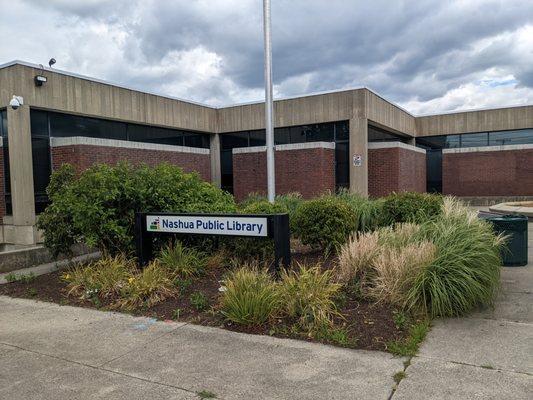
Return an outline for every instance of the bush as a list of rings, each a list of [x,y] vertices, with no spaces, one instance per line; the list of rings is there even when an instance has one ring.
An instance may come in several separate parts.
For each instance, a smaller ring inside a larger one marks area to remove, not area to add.
[[[279,308],[279,297],[277,293],[276,286],[271,277],[266,270],[259,270],[253,265],[245,265],[244,267],[231,271],[229,275],[223,282],[225,290],[223,293],[221,303],[222,312],[229,320],[239,324],[256,326],[264,324],[270,319]]]
[[[381,249],[378,242],[379,238],[377,231],[358,235],[354,234],[349,239],[340,249],[338,259],[338,267],[336,271],[336,280],[344,284],[349,285],[365,282],[367,278],[366,275],[371,269],[374,261],[380,253]]]
[[[419,274],[407,296],[407,301],[410,308],[423,311],[432,317],[460,316],[480,305],[491,305],[499,285],[500,268],[501,264],[500,251],[504,241],[503,237],[494,235],[491,225],[453,199],[445,199],[443,209],[443,215],[436,220],[421,225],[419,236],[434,243],[437,249],[435,260]]]
[[[407,295],[418,275],[428,267],[435,258],[436,248],[432,243],[426,241],[418,243],[412,243],[402,247],[384,249],[376,258],[372,263],[375,273],[372,286],[370,289],[370,294],[379,301],[383,301],[396,306],[404,307]]]
[[[233,243],[233,248],[236,257],[243,260],[252,259],[268,260],[273,259],[274,251],[274,244],[271,238],[253,237],[255,238],[240,238],[232,239]],[[287,213],[286,207],[280,204],[275,203],[273,204],[265,200],[253,203],[250,203],[245,207],[241,209],[241,213],[246,214],[272,214]],[[231,248],[232,245],[228,243]]]
[[[317,248],[323,249],[327,252],[334,250],[345,242],[349,235],[357,229],[357,217],[352,208],[343,201],[333,196],[323,196],[323,197],[305,202],[297,210],[294,217],[294,234],[300,239],[302,243]]]
[[[186,248],[181,242],[177,241],[176,242],[167,244],[166,246],[162,248],[159,254],[158,259],[161,265],[165,268],[172,274],[174,278],[186,279],[199,276],[204,273],[207,262],[207,258],[205,254],[194,248]]]
[[[356,283],[356,289],[361,291],[363,295],[401,307],[405,306],[407,299],[407,293],[420,272],[430,264],[435,258],[435,246],[430,242],[421,240],[417,235],[420,231],[419,226],[412,224],[397,224],[393,227],[384,227],[372,233],[367,233],[352,237],[340,249],[336,276],[338,281],[349,286]]]
[[[358,231],[365,232],[372,231],[387,224],[388,220],[384,216],[383,208],[384,206],[384,199],[370,200],[358,194],[349,192],[347,189],[342,189],[338,192],[337,197],[348,204],[354,211],[357,217],[357,227]]]
[[[289,318],[297,321],[298,327],[310,333],[321,330],[332,325],[332,319],[334,315],[338,313],[334,299],[340,290],[340,285],[332,282],[332,270],[321,271],[320,266],[310,267],[300,265],[298,271],[283,271],[282,274],[279,289],[281,298],[282,310]]]
[[[441,212],[443,201],[442,196],[433,194],[410,192],[404,192],[400,193],[394,193],[384,198],[383,205],[384,218],[390,223],[409,222],[420,223],[439,215]]]
[[[38,226],[44,233],[46,246],[56,257],[59,253],[70,254],[70,247],[77,242],[82,242],[92,247],[97,247],[111,253],[130,252],[134,249],[133,234],[135,213],[155,211],[162,212],[234,212],[236,207],[232,196],[201,180],[197,174],[185,174],[179,167],[168,164],[162,164],[153,168],[145,166],[132,166],[126,163],[120,163],[116,166],[96,165],[81,173],[77,179],[73,179],[72,167],[65,166],[53,173],[48,191],[51,203],[38,219]]]

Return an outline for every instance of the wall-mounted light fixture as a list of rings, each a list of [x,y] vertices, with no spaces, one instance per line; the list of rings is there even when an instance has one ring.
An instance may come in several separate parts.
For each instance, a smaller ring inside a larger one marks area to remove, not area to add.
[[[41,86],[45,83],[47,82],[47,78],[45,76],[41,75],[36,75],[34,78],[35,86]]]
[[[41,63],[40,65],[41,69],[41,73],[35,76],[34,79],[35,86],[39,87],[44,85],[43,84],[47,82],[47,77],[43,75],[45,70],[44,67]],[[50,69],[56,62],[55,58],[51,58],[48,63]]]

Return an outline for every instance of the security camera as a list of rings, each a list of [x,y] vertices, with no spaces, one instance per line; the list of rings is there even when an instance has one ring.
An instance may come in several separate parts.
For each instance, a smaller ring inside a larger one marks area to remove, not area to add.
[[[19,107],[23,105],[23,98],[20,96],[18,96],[14,95],[9,104],[10,106],[13,110],[17,110]]]

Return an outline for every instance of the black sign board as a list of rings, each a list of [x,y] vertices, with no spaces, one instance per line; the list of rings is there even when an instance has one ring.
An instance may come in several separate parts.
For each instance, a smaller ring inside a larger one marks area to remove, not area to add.
[[[137,256],[140,264],[143,268],[153,257],[152,240],[152,235],[184,234],[247,237],[272,238],[275,246],[275,258],[274,267],[276,274],[279,270],[280,263],[287,267],[290,265],[290,243],[289,220],[288,214],[271,214],[261,215],[239,214],[201,214],[179,213],[136,213],[135,234]]]

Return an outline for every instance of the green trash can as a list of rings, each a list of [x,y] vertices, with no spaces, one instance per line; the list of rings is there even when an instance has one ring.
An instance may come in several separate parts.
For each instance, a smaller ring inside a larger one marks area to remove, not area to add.
[[[480,218],[486,219],[492,223],[496,233],[502,233],[509,236],[507,243],[501,254],[504,266],[525,266],[528,262],[528,218],[523,215],[502,215],[486,213],[479,213]]]

